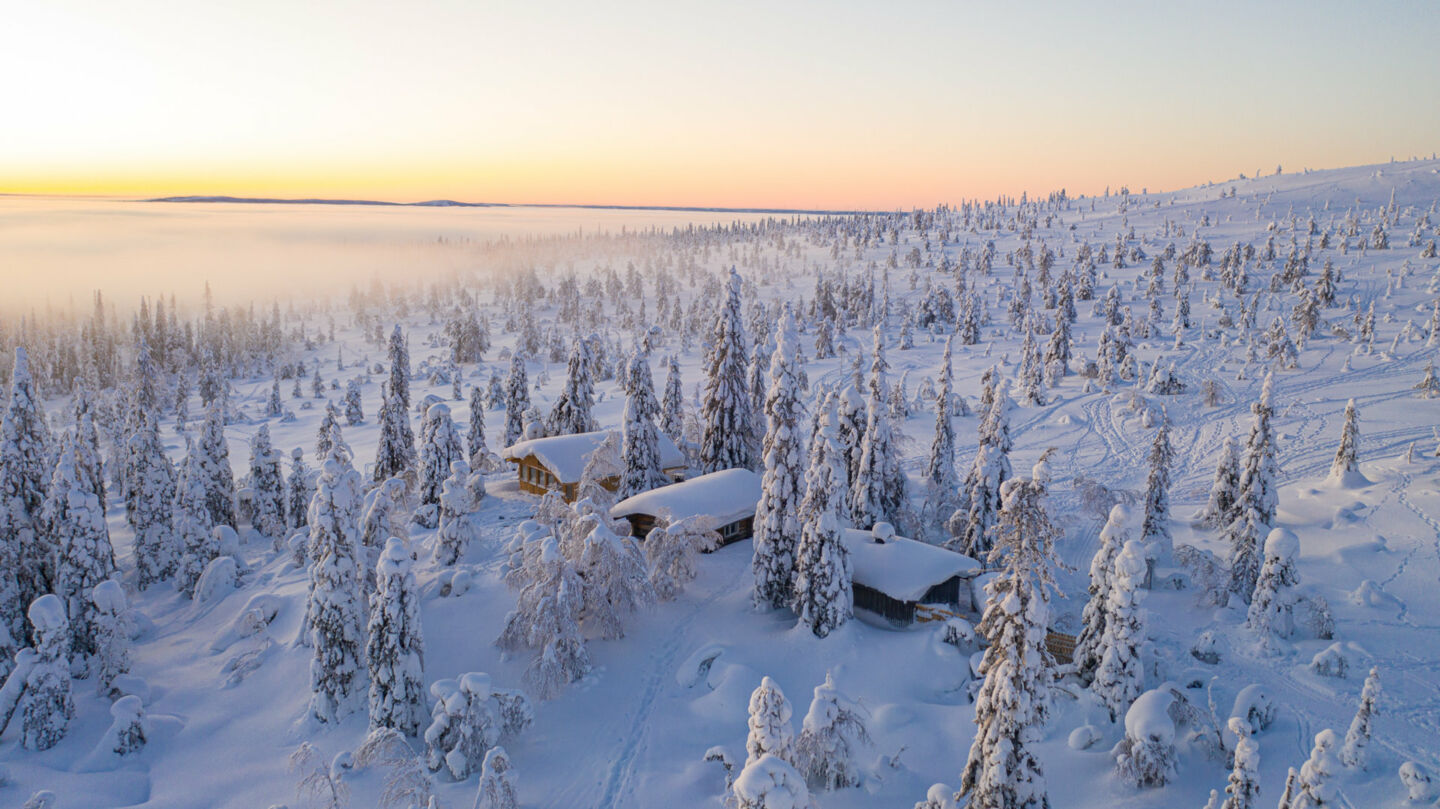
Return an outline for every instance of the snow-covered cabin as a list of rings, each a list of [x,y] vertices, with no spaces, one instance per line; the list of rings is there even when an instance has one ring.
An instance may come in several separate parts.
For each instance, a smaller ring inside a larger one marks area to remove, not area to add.
[[[844,529],[841,538],[850,556],[854,606],[879,614],[893,621],[906,624],[915,622],[918,605],[943,605],[955,609],[969,607],[969,587],[961,582],[981,574],[982,567],[979,562],[963,554],[894,534],[893,526],[882,522],[869,531]]]
[[[752,536],[755,511],[762,492],[761,476],[749,470],[736,468],[714,472],[631,496],[617,503],[610,512],[612,518],[625,518],[631,522],[634,537],[644,538],[661,518],[672,521],[698,516],[708,516],[714,519],[721,546]]]
[[[516,463],[520,490],[541,495],[550,490],[559,490],[568,503],[576,499],[579,484],[590,457],[614,431],[603,430],[591,432],[538,438],[521,441],[501,451],[502,459]],[[682,479],[686,466],[685,456],[665,434],[658,434],[658,441],[661,464],[664,473],[673,479]],[[619,486],[619,476],[611,476],[599,481],[604,487],[613,491]]]

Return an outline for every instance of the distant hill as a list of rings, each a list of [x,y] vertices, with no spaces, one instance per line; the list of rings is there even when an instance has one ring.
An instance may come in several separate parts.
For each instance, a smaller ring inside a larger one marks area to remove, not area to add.
[[[452,200],[432,200],[416,202],[312,198],[261,198],[218,195],[197,195],[193,196],[174,196],[141,200],[146,202],[317,205],[420,207],[459,207],[568,208],[610,210],[733,213],[744,214],[777,214],[844,215],[878,213],[873,211],[771,208],[736,208],[693,206],[627,205],[549,203],[522,203],[465,202]]]

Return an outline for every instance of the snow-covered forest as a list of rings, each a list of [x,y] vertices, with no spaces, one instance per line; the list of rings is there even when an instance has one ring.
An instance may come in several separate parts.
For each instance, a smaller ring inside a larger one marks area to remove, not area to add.
[[[394,271],[313,297],[218,303],[196,286],[125,300],[98,289],[92,306],[31,311],[0,321],[0,807],[79,807],[833,808],[1371,807],[1433,804],[1440,786],[1440,262],[1440,162],[1430,159],[1335,170],[1267,173],[1173,192],[1005,198],[889,214],[748,216],[731,224],[482,239],[454,247],[465,267],[437,277]]]

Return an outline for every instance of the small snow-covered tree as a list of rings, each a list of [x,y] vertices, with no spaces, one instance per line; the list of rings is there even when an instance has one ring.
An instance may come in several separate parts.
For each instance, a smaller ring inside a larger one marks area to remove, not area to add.
[[[659,443],[659,434],[654,420],[660,410],[654,395],[652,376],[647,356],[638,349],[630,360],[627,376],[627,397],[625,406],[621,453],[624,467],[617,495],[622,498],[650,490],[666,484],[668,480],[663,472]]]
[[[735,780],[731,787],[736,809],[812,809],[816,806],[806,786],[804,779],[791,763],[773,754],[767,754],[745,766]]]
[[[234,478],[229,457],[228,442],[224,435],[224,420],[218,404],[211,404],[201,429],[198,441],[206,491],[206,502],[213,524],[237,527]]]
[[[1093,679],[1100,664],[1104,648],[1103,642],[1109,618],[1109,605],[1115,561],[1128,541],[1128,527],[1131,517],[1129,508],[1121,503],[1111,508],[1107,522],[1099,534],[1100,546],[1093,558],[1089,570],[1088,599],[1082,611],[1081,627],[1072,656],[1072,663],[1077,674],[1088,683]]]
[[[558,694],[562,687],[583,677],[590,669],[588,651],[579,623],[584,606],[585,584],[572,563],[561,551],[558,540],[554,536],[546,535],[532,539],[523,552],[525,563],[516,579],[526,582],[517,599],[516,607],[507,615],[505,625],[496,643],[503,650],[511,652],[532,648],[538,652],[526,671],[526,680],[533,694],[542,699],[548,699]]]
[[[1100,659],[1092,685],[1094,691],[1108,710],[1113,721],[1123,715],[1144,687],[1144,675],[1141,656],[1146,641],[1146,611],[1140,606],[1144,598],[1143,585],[1146,573],[1146,559],[1144,546],[1136,540],[1129,540],[1115,559],[1107,600],[1105,633],[1102,638]]]
[[[776,348],[771,358],[769,387],[765,399],[766,430],[762,450],[763,473],[760,500],[756,507],[752,558],[753,602],[757,608],[776,608],[789,605],[793,594],[796,549],[801,531],[799,508],[801,503],[804,454],[802,430],[806,415],[798,375],[799,347],[792,310],[786,305],[776,332]]]
[[[346,424],[349,426],[359,426],[365,422],[359,378],[351,378],[347,383],[344,398]]]
[[[1241,717],[1232,717],[1229,721],[1229,728],[1237,740],[1233,753],[1233,766],[1225,792],[1227,797],[1218,809],[1256,809],[1256,802],[1260,791],[1259,780],[1260,757],[1257,743],[1254,738],[1251,726]]]
[[[584,585],[584,604],[583,619],[586,626],[595,630],[603,639],[616,639],[624,636],[624,619],[627,615],[653,603],[656,597],[645,564],[645,559],[632,538],[617,535],[606,519],[594,518],[581,547],[578,570]],[[586,507],[583,500],[577,507],[577,511]]]
[[[1293,589],[1299,582],[1296,564],[1299,552],[1299,543],[1294,533],[1284,528],[1276,528],[1271,531],[1265,541],[1265,560],[1257,579],[1256,587],[1250,600],[1247,616],[1247,626],[1258,635],[1264,648],[1272,648],[1293,633],[1296,598]]]
[[[250,481],[253,492],[254,513],[252,523],[262,536],[270,538],[277,546],[286,535],[285,494],[281,457],[272,447],[268,425],[261,424],[251,443],[250,472]]]
[[[855,759],[860,746],[869,743],[869,735],[865,725],[863,708],[835,687],[832,674],[827,672],[825,682],[814,689],[812,701],[802,724],[802,730],[793,747],[799,768],[811,786],[830,790],[860,785],[861,776]]]
[[[660,430],[678,446],[683,440],[685,424],[683,388],[678,363],[672,354],[666,361],[667,368],[666,383],[660,406]]]
[[[1366,751],[1371,735],[1371,727],[1375,710],[1381,691],[1378,676],[1378,668],[1372,667],[1363,685],[1359,706],[1346,735],[1340,754],[1341,761],[1348,767],[1363,770],[1367,768],[1368,756]]]
[[[309,512],[310,593],[306,613],[306,631],[314,651],[310,672],[312,695],[309,713],[320,722],[337,722],[352,712],[361,693],[365,671],[363,664],[365,641],[364,610],[361,603],[361,576],[356,555],[359,545],[358,513],[360,506],[358,473],[351,467],[347,453],[336,451],[325,462]]]
[[[1217,465],[1207,504],[1198,516],[1200,524],[1212,528],[1226,525],[1233,520],[1239,480],[1239,464],[1238,445],[1234,436],[1228,436],[1224,442]]]
[[[945,351],[941,362],[940,385],[935,400],[935,433],[927,459],[923,477],[926,489],[926,511],[932,522],[937,522],[954,512],[957,501],[957,493],[960,483],[955,464],[955,433],[952,419],[953,377],[952,359],[953,335],[947,337]]]
[[[377,564],[376,577],[378,588],[370,606],[366,659],[370,674],[369,719],[371,727],[392,727],[411,737],[419,732],[425,709],[425,692],[423,672],[424,643],[420,620],[417,588],[411,557],[402,539],[390,537]]]
[[[56,549],[55,576],[55,591],[64,603],[67,613],[73,654],[77,660],[85,660],[96,651],[96,607],[90,596],[91,589],[115,573],[116,565],[103,510],[93,489],[94,481],[82,472],[76,461],[75,444],[80,440],[73,430],[66,433],[47,492],[43,515],[48,539]]]
[[[1340,443],[1331,466],[1330,475],[1332,480],[1347,484],[1358,474],[1358,446],[1359,438],[1358,415],[1353,397],[1347,403],[1344,413],[1344,423]]]
[[[376,590],[375,566],[389,538],[406,538],[404,505],[405,481],[401,478],[390,478],[378,486],[369,497],[369,503],[363,510],[360,523],[360,536],[363,555],[362,563],[370,570],[366,576],[365,593],[372,593]]]
[[[391,391],[386,383],[382,383],[382,402],[378,417],[380,428],[373,475],[373,480],[380,481],[402,474],[416,465],[416,454],[413,435],[410,425],[408,408],[400,396]]]
[[[192,443],[182,465],[177,488],[174,511],[172,516],[179,557],[175,578],[176,589],[185,595],[193,597],[196,585],[205,568],[218,553],[213,534],[214,524],[208,507],[205,470],[198,445]]]
[[[453,566],[463,557],[477,533],[471,516],[477,507],[466,484],[472,472],[463,460],[456,460],[451,463],[451,475],[442,482],[442,490],[439,500],[439,522],[436,535],[435,562],[442,566]]]
[[[983,680],[975,700],[976,735],[962,773],[961,793],[969,796],[970,806],[1043,809],[1050,803],[1041,764],[1032,749],[1049,717],[1052,658],[1044,644],[1049,620],[1049,594],[1055,587],[1052,570],[1056,563],[1052,546],[1059,533],[1043,507],[1044,485],[1036,480],[1013,479],[1006,482],[994,549],[988,554],[991,562],[1005,561],[1000,575],[991,583],[983,617],[978,629],[990,641],[978,670]]]
[[[34,635],[36,656],[27,674],[18,709],[22,718],[21,744],[26,750],[43,751],[55,746],[64,736],[74,712],[70,674],[70,650],[72,646],[69,623],[64,604],[57,595],[47,594],[35,600],[27,611]]]
[[[308,519],[308,509],[313,493],[310,477],[310,472],[303,460],[303,451],[296,447],[292,452],[292,460],[291,471],[286,484],[287,512],[287,521],[290,528],[301,528],[306,526]]]
[[[490,454],[485,437],[485,391],[479,384],[472,386],[469,401],[469,428],[466,440],[469,464],[474,468],[481,468]]]
[[[658,599],[669,600],[678,595],[686,583],[694,579],[698,572],[698,559],[701,552],[717,546],[720,538],[714,529],[714,519],[706,515],[697,515],[657,525],[645,537],[643,545],[649,569],[649,579]]]
[[[1173,453],[1169,438],[1169,425],[1167,419],[1162,421],[1147,458],[1150,469],[1144,497],[1144,515],[1140,541],[1144,544],[1148,560],[1164,563],[1169,561],[1173,554],[1173,542],[1169,527],[1169,507],[1170,467],[1173,461]]]
[[[812,443],[804,497],[800,504],[799,515],[802,526],[796,553],[794,591],[792,608],[814,635],[823,638],[852,617],[851,574],[848,553],[840,539],[841,524],[838,512],[843,494],[844,468],[838,431],[838,415],[832,400],[823,413],[818,434]]]
[[[1286,809],[1316,809],[1339,805],[1339,790],[1332,780],[1340,770],[1340,763],[1333,752],[1340,743],[1339,735],[1333,730],[1327,728],[1317,733],[1310,757],[1301,767],[1297,781],[1295,794]]]
[[[861,446],[861,458],[848,498],[849,516],[853,524],[865,528],[878,522],[901,523],[903,515],[902,510],[906,502],[906,478],[900,466],[898,447],[887,409],[877,390],[873,386],[868,398],[866,427]]]
[[[111,696],[116,678],[130,670],[131,660],[130,634],[132,627],[132,619],[124,592],[118,580],[112,577],[92,588],[89,596],[95,608],[93,615],[94,641],[94,652],[90,660],[90,673],[95,679],[96,693],[102,696]]]
[[[481,767],[488,753],[500,740],[520,734],[533,720],[533,709],[527,697],[519,691],[493,688],[490,675],[471,671],[455,680],[441,680],[432,685],[431,692],[436,699],[431,722],[424,734],[427,750],[427,760],[432,771],[443,767],[457,780],[464,780]]]
[[[1176,698],[1166,687],[1144,692],[1134,701],[1125,715],[1125,736],[1114,748],[1117,773],[1127,782],[1138,787],[1161,787],[1173,780],[1177,772],[1177,760],[1174,742],[1176,726],[1168,711]]]
[[[530,408],[529,385],[523,356],[517,351],[512,357],[505,387],[505,408],[506,414],[503,444],[506,448],[521,440],[524,432],[524,413]]]
[[[711,347],[707,356],[705,391],[702,401],[701,418],[703,429],[700,446],[700,465],[703,472],[713,472],[731,468],[752,468],[754,464],[750,445],[752,429],[751,403],[745,374],[747,363],[746,333],[742,322],[740,297],[741,281],[737,272],[732,268],[729,275],[726,302],[718,314]]]
[[[772,755],[793,765],[795,758],[793,729],[791,723],[792,707],[777,683],[766,675],[759,686],[753,691],[749,701],[747,723],[749,730],[746,743],[747,767],[767,755]]]
[[[502,746],[495,746],[486,753],[481,772],[474,809],[518,809],[518,800],[513,782],[514,770],[507,753]]]
[[[418,491],[419,504],[423,506],[439,503],[444,481],[451,475],[453,462],[465,459],[460,439],[453,421],[449,407],[443,403],[437,403],[430,406],[422,423]]]
[[[123,488],[127,522],[133,530],[136,585],[142,590],[159,581],[173,576],[178,560],[172,516],[176,494],[175,471],[160,440],[157,421],[142,410],[137,416],[138,421],[128,440]]]
[[[1246,599],[1253,592],[1261,563],[1261,538],[1272,524],[1278,500],[1278,468],[1275,458],[1275,438],[1271,424],[1273,380],[1273,372],[1266,375],[1260,399],[1252,407],[1254,420],[1243,458],[1234,517],[1226,531],[1230,546],[1231,589]]]
[[[598,428],[592,412],[594,401],[594,391],[592,377],[593,360],[588,341],[577,336],[573,342],[568,362],[565,383],[546,421],[547,432],[551,435],[562,435],[592,432]]]

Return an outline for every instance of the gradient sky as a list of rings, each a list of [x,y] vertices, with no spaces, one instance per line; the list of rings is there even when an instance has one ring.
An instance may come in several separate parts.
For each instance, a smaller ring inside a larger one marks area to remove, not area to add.
[[[1378,162],[1440,150],[1440,6],[1433,2],[1204,2],[967,3],[950,0],[891,2],[664,2],[259,0],[185,3],[168,0],[42,0],[6,3],[0,23],[0,192],[142,195],[215,194],[491,201],[852,208],[907,207],[1002,193],[1099,192],[1108,184],[1168,189],[1253,172]]]

